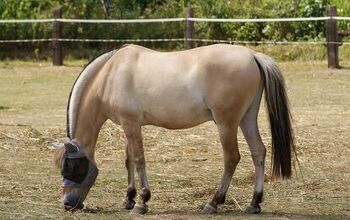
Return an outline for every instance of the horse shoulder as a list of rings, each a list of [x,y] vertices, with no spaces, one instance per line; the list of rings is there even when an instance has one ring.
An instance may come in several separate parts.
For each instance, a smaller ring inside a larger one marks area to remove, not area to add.
[[[134,70],[138,57],[138,51],[132,46],[123,47],[120,52],[116,53],[108,63],[102,68],[100,73],[96,82],[97,93],[101,101],[101,106],[107,117],[116,123],[120,124],[120,121],[125,120],[139,120],[140,114],[140,105],[135,98],[134,83]]]

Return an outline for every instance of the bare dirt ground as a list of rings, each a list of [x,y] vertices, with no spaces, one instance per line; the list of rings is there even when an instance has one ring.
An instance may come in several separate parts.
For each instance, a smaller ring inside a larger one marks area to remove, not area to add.
[[[74,79],[82,68],[80,63],[72,63],[65,67],[52,67],[49,63],[11,62],[1,61],[0,67],[0,219],[36,218],[99,219],[201,219],[205,218],[220,219],[350,219],[350,74],[349,63],[343,63],[346,68],[339,70],[328,70],[325,62],[281,63],[287,82],[294,122],[299,158],[301,166],[296,168],[293,179],[286,181],[270,181],[270,159],[268,154],[265,189],[265,200],[262,205],[263,212],[259,215],[245,215],[241,210],[247,206],[252,196],[253,184],[253,168],[249,150],[241,134],[239,134],[240,151],[242,158],[231,185],[225,205],[221,206],[217,215],[205,216],[200,214],[202,208],[215,192],[222,170],[222,154],[215,124],[210,122],[191,129],[181,130],[170,130],[149,126],[143,128],[143,132],[148,172],[152,193],[152,197],[149,203],[150,211],[146,216],[130,216],[128,211],[120,210],[119,206],[124,196],[127,183],[124,165],[124,136],[120,128],[109,122],[102,129],[97,146],[97,162],[101,172],[85,203],[87,209],[75,213],[65,212],[60,208],[61,182],[59,171],[53,167],[52,158],[53,150],[49,144],[65,138],[65,111],[68,94]],[[260,130],[269,152],[270,148],[270,135],[263,105],[259,118]]]

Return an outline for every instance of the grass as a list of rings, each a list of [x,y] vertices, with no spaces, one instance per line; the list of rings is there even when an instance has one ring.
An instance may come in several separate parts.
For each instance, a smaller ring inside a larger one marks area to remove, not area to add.
[[[87,210],[73,213],[65,212],[60,208],[61,186],[59,171],[53,167],[51,142],[65,138],[65,111],[68,94],[74,79],[81,70],[84,61],[70,62],[65,67],[52,67],[50,63],[38,62],[1,61],[0,66],[0,174],[0,219],[37,218],[97,219],[129,219],[133,218],[162,219],[200,219],[208,217],[200,214],[201,209],[214,193],[222,171],[222,153],[214,123],[209,122],[191,129],[173,131],[151,126],[143,127],[143,133],[147,165],[152,194],[149,214],[143,217],[129,215],[129,213],[118,208],[124,196],[127,183],[124,165],[124,136],[120,128],[109,122],[102,129],[97,146],[97,162],[101,172],[85,203]],[[349,170],[350,136],[350,63],[341,62],[346,68],[339,70],[328,70],[325,62],[315,61],[281,63],[287,82],[296,133],[299,158],[301,165],[293,179],[288,181],[266,181],[265,186],[265,200],[262,205],[263,213],[256,216],[244,215],[239,208],[246,208],[251,198],[253,186],[252,180],[253,168],[248,148],[241,134],[239,134],[240,151],[242,156],[229,191],[226,204],[220,207],[219,214],[208,218],[223,219],[350,219],[350,174]],[[269,132],[264,109],[262,107],[259,118],[260,130],[269,151]],[[269,177],[269,168],[265,173]]]

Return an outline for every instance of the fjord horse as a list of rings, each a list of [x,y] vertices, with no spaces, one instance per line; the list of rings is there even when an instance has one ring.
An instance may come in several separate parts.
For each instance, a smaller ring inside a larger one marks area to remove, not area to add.
[[[207,214],[216,213],[218,205],[223,203],[233,175],[240,158],[237,141],[237,129],[241,128],[249,146],[255,169],[255,183],[253,197],[246,213],[261,213],[260,203],[262,202],[266,150],[259,133],[257,119],[261,99],[264,90],[272,136],[272,175],[288,179],[291,175],[292,154],[295,149],[289,109],[284,80],[277,65],[270,57],[240,46],[218,44],[177,52],[158,52],[135,45],[128,45],[116,50],[101,55],[88,64],[76,80],[70,94],[67,117],[67,135],[70,141],[60,144],[56,156],[56,162],[61,169],[63,180],[63,205],[66,210],[83,209],[83,203],[98,174],[94,156],[96,140],[102,125],[108,119],[121,126],[127,139],[126,154],[126,165],[128,176],[127,192],[122,207],[126,209],[132,209],[132,213],[145,214],[148,210],[146,203],[151,196],[147,177],[141,131],[142,125],[153,125],[171,129],[180,129],[189,128],[211,120],[216,123],[223,150],[224,170],[221,181],[216,193],[202,211]],[[135,169],[139,176],[140,182],[139,196],[136,202],[134,200],[137,193],[134,178]]]

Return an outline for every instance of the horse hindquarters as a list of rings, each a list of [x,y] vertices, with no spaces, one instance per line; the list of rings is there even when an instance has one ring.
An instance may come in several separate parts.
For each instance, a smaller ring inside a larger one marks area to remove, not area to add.
[[[258,92],[247,112],[245,114],[240,124],[242,131],[249,146],[255,169],[255,182],[253,198],[249,206],[246,210],[247,213],[261,213],[260,203],[263,201],[263,189],[266,149],[261,139],[261,138],[258,128],[257,119],[263,88],[265,89],[265,98],[269,115],[272,140],[273,175],[288,178],[291,176],[291,151],[294,147],[293,133],[291,125],[291,118],[289,110],[287,97],[285,89],[284,80],[280,70],[271,58],[263,54],[258,53],[254,55],[256,61],[259,67],[264,80],[261,84]]]
[[[203,213],[208,214],[215,213],[217,210],[217,206],[224,203],[226,194],[232,179],[232,177],[240,160],[240,155],[237,140],[237,131],[241,120],[257,93],[260,92],[260,96],[257,98],[261,98],[261,94],[262,86],[259,91],[260,80],[261,81],[259,69],[256,65],[253,56],[248,55],[240,60],[239,65],[233,66],[228,64],[228,67],[232,67],[233,71],[224,73],[219,82],[214,79],[210,81],[212,87],[216,90],[208,97],[207,102],[212,113],[214,121],[216,122],[223,150],[224,164],[224,171],[218,189],[210,202],[204,208]]]

